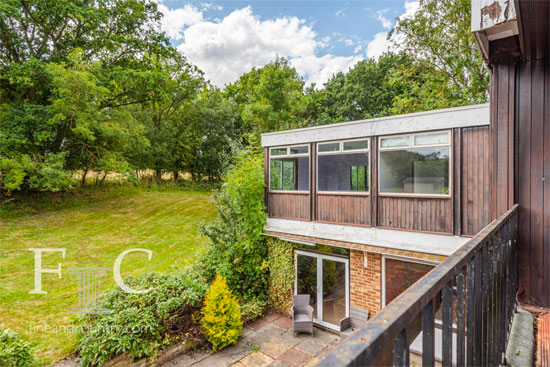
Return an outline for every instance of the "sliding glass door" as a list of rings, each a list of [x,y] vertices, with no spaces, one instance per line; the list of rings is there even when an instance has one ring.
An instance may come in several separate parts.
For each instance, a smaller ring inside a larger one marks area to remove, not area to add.
[[[315,253],[306,251],[296,250],[295,255],[296,272],[295,289],[295,294],[310,294],[310,303],[314,310],[314,321],[319,324],[338,330],[340,321],[343,318],[349,316],[349,262],[348,258],[344,257]]]

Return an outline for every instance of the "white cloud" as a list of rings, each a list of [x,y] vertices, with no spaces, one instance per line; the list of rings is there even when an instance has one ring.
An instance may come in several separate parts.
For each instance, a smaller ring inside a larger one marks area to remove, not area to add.
[[[201,3],[201,10],[204,11],[212,10],[217,11],[221,11],[224,9],[222,5],[204,2],[205,3]]]
[[[385,15],[389,10],[390,9],[386,9],[382,10],[379,10],[377,13],[377,19],[381,22],[383,27],[387,29],[390,29],[393,23],[390,19],[388,19]]]
[[[299,74],[307,77],[308,85],[312,83],[316,83],[316,88],[319,88],[334,74],[341,71],[346,72],[358,62],[365,58],[361,56],[337,56],[328,54],[323,56],[310,55],[302,57],[294,58],[291,61],[291,65],[295,67]]]
[[[366,54],[368,58],[379,58],[385,51],[399,51],[400,47],[398,46],[403,39],[403,34],[394,33],[391,39],[387,39],[387,32],[381,32],[376,34],[372,40],[367,43]],[[406,11],[398,17],[399,19],[410,18],[415,14],[419,7],[419,1],[406,1],[404,5]],[[386,13],[383,11],[378,13],[378,19],[380,19],[380,15]],[[390,28],[391,26],[391,21],[389,27],[386,27],[383,22],[383,27]]]
[[[342,17],[342,18],[346,17],[346,15],[344,9],[340,9],[336,11],[335,14],[336,17]]]
[[[319,85],[326,81],[334,72],[345,71],[363,57],[359,56],[335,56],[330,54],[322,56],[317,55],[319,49],[325,46],[329,39],[318,40],[317,33],[303,20],[296,17],[284,17],[263,21],[254,15],[250,7],[233,11],[219,22],[203,21],[191,25],[183,32],[184,42],[177,47],[188,57],[188,59],[204,71],[207,78],[211,80],[213,84],[220,86],[234,81],[242,74],[249,71],[253,67],[260,67],[273,60],[277,55],[288,58],[299,73],[307,78],[308,83],[314,82]]]
[[[376,34],[374,38],[367,44],[366,54],[368,58],[374,58],[376,59],[391,48],[391,41],[387,39],[387,32],[381,32]]]
[[[413,16],[419,8],[420,4],[419,1],[406,1],[404,5],[405,9],[405,13],[400,16],[401,17],[409,18]]]
[[[190,4],[185,4],[183,8],[171,9],[162,4],[158,4],[158,9],[163,13],[163,17],[161,21],[161,30],[165,32],[171,38],[175,40],[179,40],[183,39],[182,32],[186,26],[193,25],[199,23],[203,20],[202,12]]]

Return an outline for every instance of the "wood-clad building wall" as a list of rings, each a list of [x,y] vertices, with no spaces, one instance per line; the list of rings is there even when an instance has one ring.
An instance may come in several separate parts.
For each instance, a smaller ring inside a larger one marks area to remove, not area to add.
[[[490,181],[489,126],[453,129],[451,187],[452,195],[448,197],[377,195],[378,170],[377,137],[371,137],[370,163],[371,185],[369,193],[316,193],[316,147],[314,142],[310,147],[310,189],[308,193],[280,192],[267,192],[268,213],[270,217],[351,225],[368,226],[426,232],[442,233],[471,236],[475,234],[490,222],[489,202],[490,196]],[[266,158],[266,178],[268,174],[268,162]]]
[[[491,115],[491,130],[490,137],[492,184],[491,217],[495,218],[515,203],[519,203],[519,240],[518,244],[519,298],[522,302],[550,308],[550,84],[549,50],[550,46],[550,1],[515,1],[518,14],[519,35],[489,42],[489,62],[491,72],[490,105]]]

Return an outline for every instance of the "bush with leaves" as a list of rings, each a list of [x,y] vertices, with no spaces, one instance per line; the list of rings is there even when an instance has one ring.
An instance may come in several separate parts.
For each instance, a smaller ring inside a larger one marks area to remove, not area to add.
[[[201,338],[200,327],[197,322],[203,297],[207,287],[204,281],[185,274],[168,274],[146,273],[136,277],[131,277],[124,282],[134,289],[149,289],[147,293],[139,294],[127,293],[116,287],[104,294],[98,306],[110,310],[110,314],[86,315],[80,319],[78,330],[79,350],[82,366],[99,366],[117,355],[127,352],[134,360],[145,357],[153,357],[162,349],[180,338]]]
[[[242,332],[242,324],[240,308],[237,299],[228,287],[227,282],[219,275],[217,275],[206,295],[202,312],[203,317],[201,321],[203,331],[208,340],[212,345],[213,352],[236,343]]]
[[[16,367],[32,366],[35,360],[32,351],[31,345],[25,341],[17,334],[4,327],[0,326],[0,366],[7,367]]]
[[[243,321],[246,322],[252,321],[260,317],[263,313],[268,303],[265,297],[258,297],[248,300],[242,300],[240,304],[240,308]]]
[[[287,314],[291,305],[294,280],[295,275],[294,262],[294,252],[295,245],[291,243],[279,240],[275,238],[268,239],[269,250],[269,254],[268,258],[270,274],[269,281],[269,300],[273,309],[283,314]]]
[[[235,163],[231,164],[223,178],[223,184],[221,190],[214,194],[215,205],[219,217],[211,224],[203,227],[203,232],[209,239],[208,249],[197,263],[198,268],[210,282],[218,273],[226,280],[229,286],[240,298],[249,299],[266,295],[268,288],[267,246],[265,238],[261,236],[267,216],[265,212],[264,197],[264,189],[263,152],[253,144],[249,147],[236,149]]]

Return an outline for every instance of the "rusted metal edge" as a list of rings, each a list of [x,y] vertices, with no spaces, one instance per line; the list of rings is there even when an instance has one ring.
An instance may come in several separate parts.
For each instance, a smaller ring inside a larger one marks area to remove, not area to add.
[[[411,287],[395,299],[372,319],[362,328],[358,330],[317,365],[323,367],[364,365],[366,361],[373,360],[383,348],[392,346],[395,338],[421,311],[424,306],[437,295],[446,284],[457,275],[493,235],[511,218],[516,215],[519,205],[515,204],[514,206],[488,225],[448,258],[448,259],[432,270]]]

